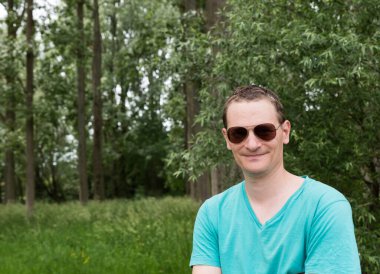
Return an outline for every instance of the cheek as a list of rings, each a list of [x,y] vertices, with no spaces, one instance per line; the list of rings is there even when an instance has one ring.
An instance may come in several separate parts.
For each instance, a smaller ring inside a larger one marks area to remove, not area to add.
[[[283,152],[283,143],[284,145],[286,141],[285,140],[281,140],[283,141],[279,143],[278,144],[277,146],[273,147],[274,153],[273,157],[276,158],[282,157],[281,156]]]
[[[236,161],[240,160],[239,159],[239,151],[238,147],[237,147],[234,145],[229,144],[229,145],[228,149],[231,150],[232,153]]]
[[[233,156],[236,164],[241,168],[243,167],[244,160],[243,159],[238,153],[234,152],[233,151]]]

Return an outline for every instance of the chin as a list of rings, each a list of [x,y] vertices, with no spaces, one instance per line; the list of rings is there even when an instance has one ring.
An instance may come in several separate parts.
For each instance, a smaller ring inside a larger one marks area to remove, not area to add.
[[[266,169],[262,168],[243,168],[242,171],[243,169],[243,174],[248,176],[251,177],[258,176],[262,174],[265,174],[266,173]]]
[[[243,163],[241,166],[242,170],[246,170],[244,171],[249,172],[255,173],[265,171],[268,167],[269,166],[265,163],[261,162],[254,163],[250,162],[251,163]]]

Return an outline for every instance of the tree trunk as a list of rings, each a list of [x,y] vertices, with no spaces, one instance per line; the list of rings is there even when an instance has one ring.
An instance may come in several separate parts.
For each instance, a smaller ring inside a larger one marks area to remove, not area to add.
[[[220,15],[218,13],[220,10],[225,4],[225,0],[206,0],[206,8],[205,12],[206,20],[206,27],[209,32],[221,19]]]
[[[195,134],[194,121],[197,107],[196,109],[195,90],[195,85],[193,81],[186,79],[184,86],[184,90],[186,102],[186,110],[185,131],[186,129],[185,140],[186,148],[187,150],[191,149],[191,143],[193,139],[193,135]],[[199,187],[200,181],[204,181],[204,177],[203,179],[198,178],[197,181],[191,182],[193,181],[188,180],[187,183],[188,186],[186,188],[189,193],[187,193],[192,199],[198,200]]]
[[[184,86],[186,101],[186,145],[187,149],[191,149],[191,144],[196,133],[200,130],[199,126],[195,125],[195,117],[199,112],[199,102],[197,98],[196,92],[197,86],[195,82],[191,80],[187,79]],[[189,191],[190,189],[190,195],[193,199],[203,201],[211,196],[210,181],[210,176],[208,171],[207,171],[199,177],[196,181],[187,183],[190,184]]]
[[[200,130],[199,126],[195,125],[195,118],[199,111],[199,102],[197,94],[197,90],[199,86],[196,79],[185,79],[184,90],[186,101],[186,113],[185,128],[186,132],[185,139],[187,149],[191,149],[191,145],[194,137]],[[193,199],[203,201],[211,196],[210,179],[210,175],[208,171],[206,171],[194,182],[188,181],[186,189],[190,191],[190,195]],[[196,4],[196,0],[184,0],[184,12],[196,10],[197,6]]]
[[[94,199],[99,200],[103,200],[105,196],[103,177],[102,154],[102,109],[101,86],[101,38],[99,16],[99,11],[98,0],[93,0],[93,19],[94,23],[93,30],[93,53],[92,76],[93,93],[94,97],[93,102],[94,131],[93,160],[93,164],[94,172],[93,170],[94,194]]]
[[[117,11],[120,7],[120,0],[114,0],[113,3],[112,11],[109,18],[110,24],[110,32],[112,40],[110,45],[112,58],[108,59],[107,67],[109,71],[110,76],[108,80],[112,82],[112,89],[116,90],[117,84],[120,84],[119,101],[116,100],[114,93],[110,94],[108,100],[116,107],[112,109],[112,116],[117,117],[116,121],[112,120],[113,123],[111,131],[108,131],[110,135],[107,142],[111,142],[113,147],[116,148],[119,146],[125,146],[125,141],[123,136],[126,136],[128,129],[128,122],[125,117],[128,117],[126,105],[127,101],[127,94],[130,84],[127,79],[129,75],[117,73],[119,68],[117,62],[118,55],[123,46],[123,42],[119,41],[118,34],[118,29],[119,23],[117,15]],[[117,197],[124,197],[130,195],[130,191],[127,186],[127,172],[125,167],[126,159],[125,153],[120,153],[118,157],[111,163],[108,163],[113,167],[107,172],[112,172],[110,175],[111,180],[107,182],[107,190],[111,190],[110,193]],[[132,90],[138,90],[138,85],[136,89],[132,88]]]
[[[225,0],[206,0],[206,8],[205,12],[206,18],[206,30],[211,31],[212,29],[221,19],[218,13],[221,7],[225,4]],[[222,184],[223,168],[219,165],[211,169],[211,194],[214,195],[219,194],[222,190]],[[215,91],[213,91],[215,98],[218,96],[216,89]],[[218,49],[214,48],[213,49],[214,56],[216,54],[217,50]]]
[[[33,209],[35,196],[34,165],[34,138],[33,103],[33,97],[34,89],[33,91],[34,73],[33,69],[34,67],[34,56],[33,49],[34,45],[33,40],[34,31],[33,10],[33,0],[27,0],[27,14],[26,37],[27,44],[26,63],[26,202],[27,216],[31,217],[33,213]]]
[[[194,0],[184,0],[184,11],[187,12],[192,10],[196,10],[197,7],[196,2],[198,1]]]
[[[223,170],[221,165],[217,165],[219,166],[212,168],[211,173],[211,195],[215,195],[221,192],[222,188],[222,170]]]
[[[77,60],[77,106],[78,112],[77,116],[78,120],[78,163],[79,183],[80,187],[79,198],[82,205],[86,204],[88,201],[88,190],[87,173],[86,146],[86,130],[85,128],[86,124],[85,97],[85,40],[83,23],[84,13],[84,0],[77,0],[77,23],[78,37]]]

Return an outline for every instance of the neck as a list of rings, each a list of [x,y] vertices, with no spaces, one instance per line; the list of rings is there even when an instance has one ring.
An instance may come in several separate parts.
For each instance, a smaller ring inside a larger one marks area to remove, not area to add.
[[[245,175],[246,187],[247,194],[252,201],[265,202],[273,199],[277,199],[278,197],[292,193],[301,185],[303,180],[299,177],[292,174],[287,171],[281,166],[276,172],[270,174],[262,175]]]

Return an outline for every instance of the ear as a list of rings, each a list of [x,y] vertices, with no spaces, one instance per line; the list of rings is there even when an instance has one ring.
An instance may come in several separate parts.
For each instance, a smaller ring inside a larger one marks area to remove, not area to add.
[[[222,131],[223,136],[226,142],[227,149],[231,150],[230,143],[227,136],[227,129],[225,128],[223,128]]]
[[[281,127],[282,127],[283,140],[283,144],[288,144],[290,140],[290,137],[291,125],[290,121],[286,120],[282,125]]]

